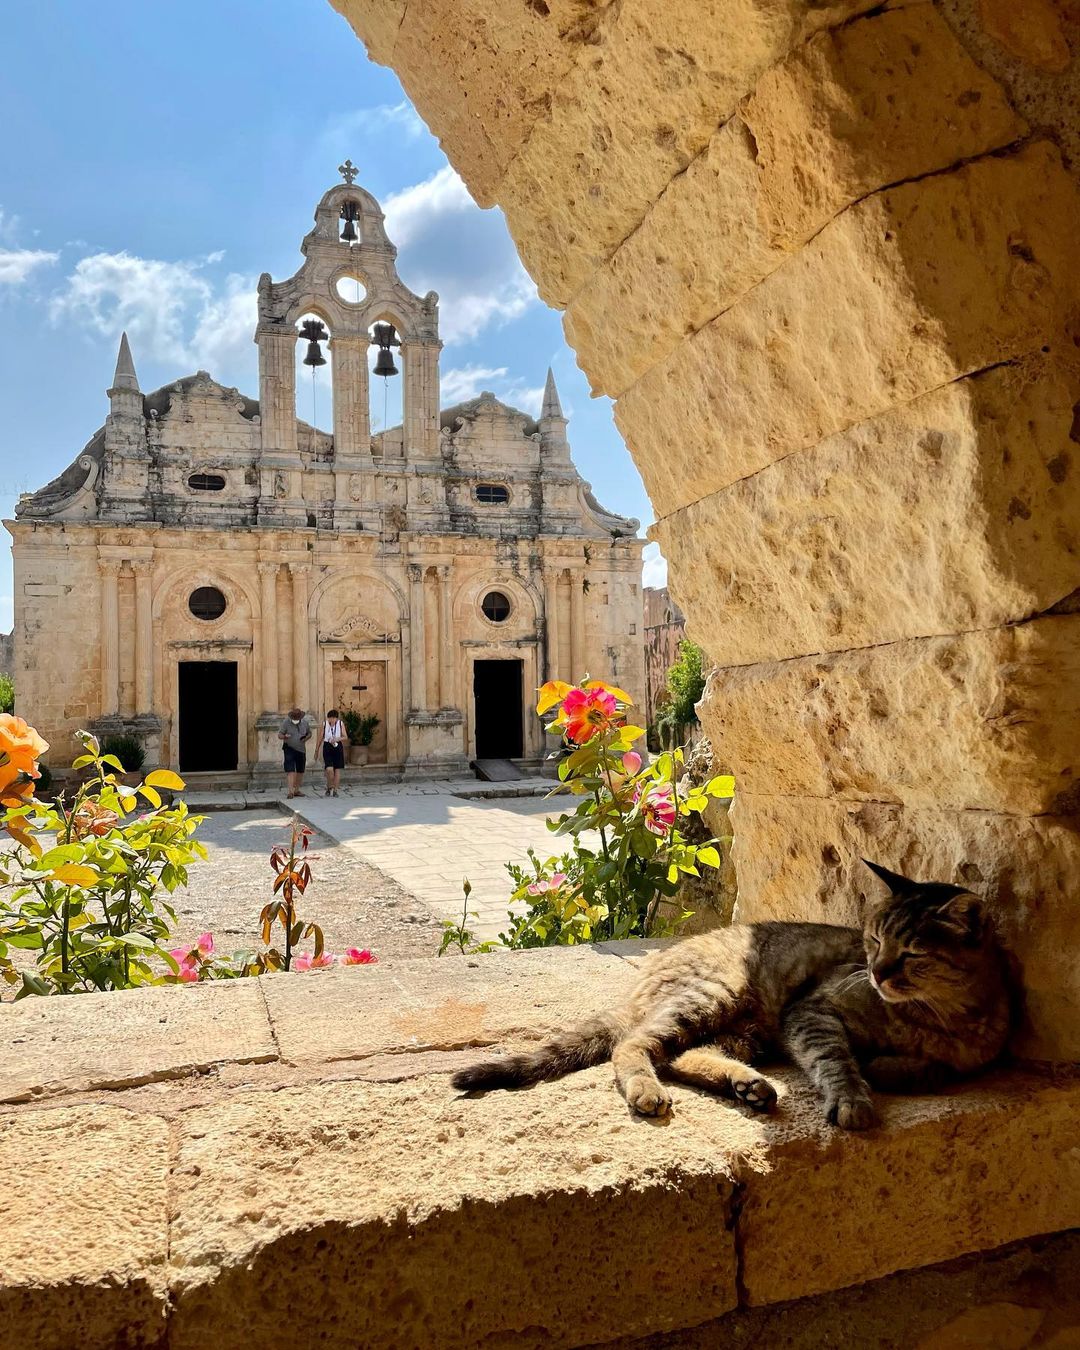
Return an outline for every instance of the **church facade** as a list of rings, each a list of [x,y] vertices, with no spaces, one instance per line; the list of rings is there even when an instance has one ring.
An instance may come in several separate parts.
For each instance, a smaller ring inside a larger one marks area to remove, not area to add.
[[[342,181],[321,198],[297,274],[277,284],[265,273],[258,287],[259,399],[253,400],[199,372],[144,395],[126,336],[121,341],[106,422],[61,477],[19,501],[12,522],[15,592],[15,679],[19,710],[52,742],[51,763],[59,769],[77,753],[76,730],[135,733],[146,745],[148,762],[253,781],[279,772],[278,724],[283,711],[296,704],[319,716],[332,705],[378,717],[368,772],[396,775],[458,773],[474,758],[510,758],[529,768],[545,754],[533,691],[547,678],[609,677],[638,697],[644,693],[641,549],[636,523],[603,510],[573,465],[562,410],[550,370],[538,420],[485,394],[451,408],[439,407],[439,300],[415,295],[400,281],[378,202],[357,184],[347,161]],[[297,418],[297,342],[316,365],[329,361],[332,375],[332,434]],[[401,425],[372,434],[370,394],[387,379],[401,380]]]

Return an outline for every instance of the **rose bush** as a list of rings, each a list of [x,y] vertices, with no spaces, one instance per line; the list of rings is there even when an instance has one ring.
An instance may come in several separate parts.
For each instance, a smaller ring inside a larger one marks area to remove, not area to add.
[[[700,875],[699,867],[719,868],[721,859],[715,838],[690,843],[679,822],[700,814],[711,797],[731,797],[735,785],[731,776],[721,775],[698,787],[682,782],[683,750],[668,750],[648,765],[634,745],[644,736],[644,729],[627,721],[632,701],[624,691],[603,681],[587,680],[578,686],[552,680],[541,689],[536,712],[552,715],[546,729],[561,736],[569,752],[559,761],[559,791],[577,796],[578,805],[547,825],[556,835],[569,839],[569,850],[543,860],[530,849],[528,866],[507,865],[515,886],[511,899],[528,904],[525,914],[510,915],[510,927],[500,940],[510,947],[529,947],[670,934],[689,914],[666,919],[660,913],[661,902],[676,895],[683,877]]]

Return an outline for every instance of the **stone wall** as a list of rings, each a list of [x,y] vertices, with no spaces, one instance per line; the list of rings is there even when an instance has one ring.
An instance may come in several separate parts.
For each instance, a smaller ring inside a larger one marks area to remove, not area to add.
[[[1075,903],[1080,717],[1074,656],[1077,549],[1080,286],[1076,241],[1080,92],[1074,0],[944,0],[880,8],[865,0],[704,1],[688,10],[664,0],[552,0],[524,6],[505,0],[334,0],[378,60],[392,65],[479,201],[500,204],[543,297],[566,310],[566,332],[595,388],[616,398],[617,420],[646,482],[688,630],[718,665],[701,710],[705,728],[742,783],[735,812],[741,917],[807,914],[852,920],[869,890],[860,853],[912,874],[964,879],[993,898],[1035,992],[1026,1046],[1037,1055],[1080,1055],[1080,967]]]

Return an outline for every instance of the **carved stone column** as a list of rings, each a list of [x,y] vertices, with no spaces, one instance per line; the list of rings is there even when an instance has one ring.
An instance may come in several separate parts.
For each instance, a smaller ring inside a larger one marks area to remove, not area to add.
[[[277,579],[279,571],[279,563],[259,562],[258,567],[260,578],[260,645],[261,699],[263,712],[279,712],[277,634]]]
[[[550,570],[545,573],[545,622],[546,644],[546,680],[569,678],[560,668],[561,657],[560,648],[561,625],[559,615],[559,583],[561,574],[560,570]]]
[[[437,342],[409,342],[402,345],[401,352],[404,370],[403,409],[403,431],[406,457],[433,458],[438,450],[439,416],[439,353],[442,345]]]
[[[306,563],[290,563],[289,568],[292,580],[293,604],[293,696],[296,705],[307,711],[310,695],[309,668],[309,635],[308,612],[311,566]]]
[[[295,369],[296,333],[290,325],[281,331],[258,330],[256,337],[259,350],[259,373],[262,451],[297,453]]]
[[[333,412],[335,461],[359,457],[370,459],[370,426],[367,355],[368,351],[368,335],[335,335],[329,344],[333,359]]]
[[[585,634],[583,577],[572,570],[569,572],[570,594],[571,636],[571,674],[567,677],[571,683],[583,679],[586,673],[585,666]]]
[[[424,584],[425,568],[416,564],[408,564],[408,571],[410,586],[410,649],[411,699],[413,711],[425,711],[427,707],[425,626],[424,621]]]
[[[437,567],[438,587],[438,612],[439,700],[441,709],[449,709],[457,707],[455,682],[456,666],[450,586],[453,565],[447,564]]]
[[[99,560],[99,571],[101,578],[101,639],[100,658],[101,680],[101,717],[116,716],[119,712],[119,611],[118,578],[121,564],[115,560]]]
[[[149,714],[153,708],[153,641],[152,618],[152,560],[148,559],[133,559],[131,563],[135,579],[135,714]]]

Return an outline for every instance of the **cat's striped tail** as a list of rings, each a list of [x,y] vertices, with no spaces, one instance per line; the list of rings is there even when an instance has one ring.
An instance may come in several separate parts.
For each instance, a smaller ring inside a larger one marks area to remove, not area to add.
[[[609,1060],[617,1039],[624,1029],[622,1021],[616,1014],[602,1014],[548,1037],[533,1051],[491,1058],[457,1071],[451,1080],[454,1089],[469,1091],[522,1087],[558,1078]]]

